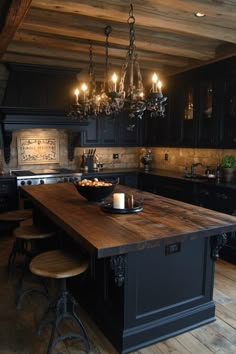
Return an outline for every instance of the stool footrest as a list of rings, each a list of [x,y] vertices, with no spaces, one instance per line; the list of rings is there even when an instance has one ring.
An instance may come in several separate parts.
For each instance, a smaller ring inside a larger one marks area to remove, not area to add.
[[[49,304],[48,308],[45,313],[40,322],[38,327],[37,334],[40,334],[43,327],[47,322],[53,322],[53,326],[52,328],[50,340],[49,342],[47,354],[51,354],[52,350],[57,344],[59,342],[73,337],[75,339],[82,339],[86,346],[86,353],[90,353],[90,345],[88,337],[84,327],[81,321],[77,315],[74,310],[78,305],[76,301],[72,295],[67,291],[66,286],[66,279],[61,279],[61,291],[58,298],[54,304]],[[68,332],[64,335],[54,338],[58,327],[62,320],[66,320],[64,319],[68,319],[72,320],[79,325],[82,331],[82,335]],[[53,312],[53,319],[52,321],[48,321],[48,318],[51,312]],[[72,308],[70,311],[67,309],[71,307]]]

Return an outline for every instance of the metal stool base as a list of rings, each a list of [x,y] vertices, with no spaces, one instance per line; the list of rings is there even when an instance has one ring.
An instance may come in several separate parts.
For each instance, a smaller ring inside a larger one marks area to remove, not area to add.
[[[86,349],[86,353],[90,353],[90,343],[87,334],[83,325],[81,321],[75,312],[75,307],[79,305],[74,298],[67,289],[66,279],[59,279],[61,287],[59,296],[56,301],[50,304],[47,309],[38,325],[37,334],[40,335],[43,327],[49,321],[52,325],[52,329],[48,347],[47,354],[51,354],[54,347],[60,342],[66,339],[77,339],[81,340],[85,343]],[[72,320],[79,325],[82,331],[82,335],[71,332],[69,332],[56,338],[55,337],[58,327],[61,321],[67,319]],[[49,316],[51,312],[53,316],[52,322],[50,321]],[[71,307],[71,309],[68,308]]]

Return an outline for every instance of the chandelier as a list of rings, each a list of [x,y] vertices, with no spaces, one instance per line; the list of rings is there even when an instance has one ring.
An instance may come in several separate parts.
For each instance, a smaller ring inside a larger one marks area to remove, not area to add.
[[[128,20],[129,28],[129,47],[127,52],[125,61],[122,67],[120,82],[117,84],[118,79],[116,73],[113,74],[112,79],[113,84],[111,86],[107,85],[104,98],[104,103],[109,114],[120,112],[128,112],[129,118],[134,118],[136,117],[142,119],[144,112],[149,111],[151,117],[163,117],[165,114],[165,109],[167,98],[163,96],[162,89],[162,84],[156,73],[153,74],[152,79],[152,86],[146,98],[145,95],[143,83],[135,45],[135,28],[134,30],[135,19],[133,13],[133,7],[131,3]],[[106,57],[108,57],[108,46],[107,44]],[[126,81],[128,81],[128,86],[125,88]],[[129,81],[127,77],[127,76],[129,76]],[[135,84],[135,78],[137,82]],[[108,36],[107,41],[108,43]]]
[[[165,107],[167,103],[167,97],[163,96],[162,89],[162,84],[155,72],[152,77],[152,86],[145,98],[143,82],[135,46],[135,31],[134,26],[135,22],[135,18],[133,14],[133,5],[131,4],[128,18],[129,32],[129,45],[125,60],[122,66],[121,73],[121,77],[119,83],[117,74],[114,72],[110,81],[108,77],[108,60],[109,36],[112,30],[110,26],[106,27],[104,32],[106,36],[105,49],[105,65],[104,82],[103,87],[100,93],[96,95],[96,85],[93,62],[92,45],[90,41],[89,58],[89,73],[90,81],[89,86],[85,83],[75,90],[75,103],[69,109],[68,116],[74,119],[81,120],[86,120],[90,117],[109,116],[122,112],[127,112],[130,118],[138,118],[142,119],[145,111],[149,111],[151,117],[165,117]]]
[[[89,77],[89,84],[83,82],[80,87],[75,89],[74,93],[75,97],[75,104],[72,104],[67,114],[68,117],[81,121],[86,120],[91,117],[95,117],[99,112],[99,98],[96,94],[96,85],[94,69],[93,62],[92,43],[90,41],[89,54],[89,71],[88,69]]]

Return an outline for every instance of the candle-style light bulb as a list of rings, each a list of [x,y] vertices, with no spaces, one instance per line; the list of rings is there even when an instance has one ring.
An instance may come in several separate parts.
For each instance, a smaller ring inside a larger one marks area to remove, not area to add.
[[[84,82],[81,87],[82,91],[83,91],[84,99],[85,101],[86,96],[86,92],[88,88],[88,87]]]
[[[157,92],[157,87],[158,77],[156,73],[154,73],[152,77],[152,88],[153,92]]]
[[[162,82],[159,80],[157,84],[159,92],[160,93],[162,93]]]
[[[140,94],[140,98],[143,99],[144,97],[144,92],[141,92]]]
[[[78,100],[79,94],[80,92],[78,88],[76,88],[74,92],[74,93],[76,97],[76,104],[78,104]]]
[[[117,73],[113,73],[112,77],[112,81],[114,85],[113,88],[114,86],[114,91],[115,93],[117,88],[116,85],[117,87],[117,82],[118,78],[116,74]]]

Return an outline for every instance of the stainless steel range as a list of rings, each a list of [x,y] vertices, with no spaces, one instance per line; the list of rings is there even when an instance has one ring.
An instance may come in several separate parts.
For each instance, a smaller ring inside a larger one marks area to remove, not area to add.
[[[58,169],[36,169],[32,171],[28,170],[15,170],[11,171],[12,175],[16,176],[17,182],[17,186],[32,185],[46,184],[50,184],[64,182],[73,182],[81,179],[82,173],[78,172],[75,170],[73,170],[65,168],[60,168]]]

